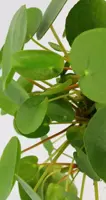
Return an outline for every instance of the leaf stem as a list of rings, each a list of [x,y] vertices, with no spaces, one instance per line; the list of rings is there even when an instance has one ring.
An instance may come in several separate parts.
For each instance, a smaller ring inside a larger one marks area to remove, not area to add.
[[[86,174],[83,174],[82,181],[81,189],[80,196],[80,200],[84,199],[83,198],[84,190],[86,177]]]
[[[40,43],[32,37],[31,40],[36,44],[43,49],[47,51],[51,51],[51,50]]]
[[[67,93],[69,94],[62,95],[48,100],[50,101],[48,102],[51,102],[65,97],[69,96],[71,94]]]
[[[72,123],[71,125],[59,132],[41,141],[23,150],[22,149],[22,153],[24,153],[42,144],[45,142],[46,142],[51,139],[56,137],[67,131],[69,127],[70,129],[70,127],[74,125]]]
[[[94,186],[95,196],[95,200],[99,200],[99,195],[98,186],[98,182],[94,181]]]
[[[67,178],[66,182],[65,191],[68,192],[69,182],[69,177],[72,171],[74,163],[74,158],[73,156],[72,162],[69,167]]]
[[[51,26],[51,30],[53,34],[61,48],[65,56],[67,61],[69,62],[69,57],[67,52],[65,48],[57,34],[52,24]]]
[[[51,87],[54,86],[52,84],[44,80],[43,82],[42,80],[43,83]]]
[[[52,165],[56,165],[65,166],[70,166],[70,163],[61,163],[53,162],[55,163],[52,162]],[[46,166],[51,165],[51,163],[42,163],[37,165],[42,165]],[[76,164],[72,164],[72,168],[77,168],[77,165]]]
[[[34,85],[35,85],[41,89],[44,90],[48,89],[46,88],[37,82],[30,79],[27,79],[28,81]]]

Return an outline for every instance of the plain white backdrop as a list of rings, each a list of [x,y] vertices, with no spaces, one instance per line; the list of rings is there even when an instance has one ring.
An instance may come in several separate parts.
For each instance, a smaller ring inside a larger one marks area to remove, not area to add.
[[[43,13],[44,12],[51,0],[2,0],[0,6],[0,49],[4,43],[5,39],[8,29],[12,17],[19,7],[25,4],[26,4],[27,9],[29,7],[37,7],[41,9]],[[8,115],[4,115],[6,116],[0,116],[0,156],[2,153],[3,149],[9,140],[12,136],[17,135],[13,128],[13,118]],[[67,16],[68,12],[71,8],[78,0],[69,0],[55,22],[54,25],[59,36],[61,37],[62,34],[64,30],[65,18]],[[85,189],[84,198],[84,200],[94,200],[93,185],[93,183],[91,179],[87,178]],[[40,158],[39,163],[43,162],[47,157],[47,153],[42,146],[37,147],[37,148],[32,150],[25,154],[26,155],[35,155],[39,157]],[[27,139],[18,135],[19,138],[21,142],[22,148],[22,149],[27,147],[39,141],[40,140],[37,140]],[[48,45],[49,40],[50,41],[54,41],[55,43],[55,40],[50,30],[47,33],[41,41],[43,45]],[[20,200],[20,198],[18,193],[17,184],[16,184],[12,192],[8,198],[8,200]],[[100,200],[105,200],[106,198],[106,186],[102,181],[99,185],[100,191]],[[57,127],[52,126],[51,129],[50,134],[55,133],[65,127],[63,126],[55,126]],[[81,176],[81,174],[77,177],[76,181],[77,187],[78,185],[78,189],[80,192],[82,174]],[[34,43],[30,42],[26,45],[27,50],[28,49],[33,49],[38,48]],[[70,161],[70,160],[63,156],[59,159],[62,161],[66,161],[66,162]],[[68,43],[64,40],[62,39],[65,45],[68,50],[70,49]],[[73,149],[68,147],[67,151],[72,155]],[[58,148],[58,143],[57,146]]]

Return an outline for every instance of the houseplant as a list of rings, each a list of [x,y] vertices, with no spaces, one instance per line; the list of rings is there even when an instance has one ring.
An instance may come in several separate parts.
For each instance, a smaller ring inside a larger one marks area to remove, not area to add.
[[[93,180],[94,184],[95,200],[99,200],[98,182],[101,180],[106,181],[106,172],[105,174],[106,162],[105,156],[106,148],[105,114],[106,109],[105,104],[106,100],[105,89],[105,59],[105,46],[106,22],[105,18],[106,2],[102,0],[80,0],[70,11],[66,20],[65,30],[63,35],[68,41],[70,45],[70,52],[67,51],[57,34],[52,24],[61,10],[67,2],[67,0],[52,0],[43,17],[41,11],[37,8],[26,8],[26,6],[22,6],[13,17],[9,29],[4,45],[0,52],[2,76],[0,80],[0,106],[2,114],[9,114],[13,116],[13,126],[17,133],[17,137],[13,137],[6,146],[1,157],[0,164],[0,199],[4,200],[7,199],[14,185],[15,181],[18,181],[19,187],[20,199],[30,200],[51,199],[55,199],[66,200],[70,199],[74,200],[83,199],[83,194],[86,175]],[[33,148],[43,143],[48,152],[49,156],[48,160],[39,166],[39,159],[34,155],[25,157],[23,153]],[[18,134],[28,138],[41,138],[40,142],[23,150],[21,150]],[[59,163],[58,159],[69,145],[74,146],[74,153],[70,159],[70,163]],[[39,41],[46,33],[50,28],[58,43],[49,42],[50,49],[42,45]],[[47,136],[51,124],[68,124],[65,129],[51,136]],[[83,174],[83,178],[80,196],[78,198],[77,190],[74,184],[74,181],[80,170]],[[66,141],[55,151],[51,139],[56,137],[63,136],[64,132],[66,136]],[[25,50],[24,46],[30,39],[42,48],[42,50]],[[33,89],[33,88],[34,84],[43,90],[38,92]],[[56,84],[52,85],[49,80],[55,77]],[[18,80],[14,80],[15,73],[19,74]],[[43,84],[46,84],[49,88],[45,88]],[[38,40],[33,39],[35,34]]]

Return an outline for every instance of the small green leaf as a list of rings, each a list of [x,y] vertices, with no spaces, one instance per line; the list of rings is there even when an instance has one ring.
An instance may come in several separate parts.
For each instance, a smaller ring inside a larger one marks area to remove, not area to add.
[[[22,187],[29,196],[31,199],[32,200],[41,200],[41,199],[35,191],[34,193],[34,190],[22,179],[17,175],[16,176],[16,177],[18,181],[21,185]]]
[[[31,133],[35,131],[39,128],[43,121],[47,111],[48,101],[48,100],[46,97],[45,99],[40,96],[34,96],[36,97],[31,97],[22,104],[16,115],[16,125],[20,132],[24,133],[22,134],[27,134]]]
[[[105,108],[99,109],[96,113],[92,118],[89,123],[85,132],[84,139],[86,151],[91,164],[93,168],[99,177],[103,179],[106,183],[106,106]]]
[[[16,121],[14,118],[13,124],[16,131],[18,133],[25,137],[30,138],[38,138],[42,137],[48,133],[50,129],[49,125],[50,121],[48,117],[46,116],[44,119],[44,120],[39,128],[34,132],[29,134],[25,134],[25,135],[21,133],[18,129],[16,125]]]
[[[71,123],[74,118],[74,111],[73,111],[71,103],[68,102],[68,101],[61,99],[62,100],[58,100],[51,102],[49,102],[48,107],[47,113],[51,120],[54,121],[60,122],[62,123],[66,123],[64,122],[69,123],[67,122]]]
[[[66,28],[65,26],[66,32],[66,36],[68,41],[70,45],[71,46],[75,38],[83,32],[91,29],[98,28],[106,27],[106,2],[103,0],[80,0],[82,1],[78,1],[78,2],[70,11],[67,17],[66,22]]]
[[[17,81],[20,86],[21,84],[22,89],[23,87],[29,94],[31,92],[33,88],[33,84],[23,77],[21,75]]]
[[[47,43],[51,46],[50,47],[56,51],[62,52],[62,51],[61,47],[57,44],[52,42]]]
[[[48,141],[43,143],[44,148],[46,149],[49,155],[51,155],[51,154],[54,149],[52,142],[49,140]],[[44,136],[40,139],[43,140],[48,138],[48,136]]]
[[[72,80],[70,79],[66,81],[66,82],[54,85],[54,86],[44,92],[42,95],[51,95],[60,93],[65,91],[66,88],[72,84]]]
[[[17,173],[18,167],[19,164],[21,151],[20,146],[19,140],[15,137],[13,137],[9,142],[5,148],[3,152],[2,156],[0,160],[0,199],[2,200],[6,200],[10,193],[14,184],[15,180],[15,173]]]
[[[8,83],[11,79],[14,73],[13,68],[12,70],[11,56],[16,52],[21,50],[24,44],[25,39],[26,35],[27,27],[27,22],[26,7],[24,6],[22,6],[16,13],[13,18],[11,23],[9,29],[6,39],[6,41],[4,45],[3,52],[2,62],[3,76],[3,88],[5,88]]]
[[[71,61],[73,70],[79,75],[80,75],[80,79],[79,82],[82,93],[90,99],[96,102],[102,103],[105,104],[106,102],[106,91],[104,86],[106,85],[106,58],[105,54],[106,50],[106,46],[104,45],[106,42],[106,28],[100,28],[88,31],[87,31],[83,33],[75,39],[75,40],[72,46],[71,55]],[[102,66],[102,71],[101,69]]]
[[[76,195],[72,194],[69,192],[65,192],[65,189],[58,184],[54,184],[53,183],[49,184],[49,185],[47,189],[46,196],[45,200],[55,200],[53,199],[58,200],[71,200],[69,199],[74,200],[78,200],[78,197]]]
[[[42,11],[41,13],[40,9],[33,7],[32,8],[28,8],[27,11],[27,29],[26,42],[28,42],[29,41],[31,37],[33,37],[37,31],[40,24],[42,20]]]
[[[75,148],[77,147],[80,148],[84,145],[83,139],[84,131],[84,127],[80,127],[74,126],[75,127],[70,127],[67,132],[66,134],[67,138],[67,139],[71,145]]]
[[[50,79],[59,75],[62,71],[64,67],[64,61],[63,57],[53,52],[42,50],[23,50],[25,51],[16,52],[18,53],[14,54],[12,63],[13,67],[14,70],[24,77],[36,80],[45,80]]]
[[[52,0],[47,9],[43,17],[43,18],[42,22],[38,30],[37,34],[37,38],[40,39],[42,38],[52,24],[62,9],[67,1],[68,0],[58,0],[58,1],[56,0]]]
[[[100,181],[100,179],[96,173],[93,169],[87,156],[84,152],[79,149],[76,150],[78,151],[74,153],[74,157],[78,166],[78,167],[80,170],[80,171],[84,173],[92,179],[96,181]]]
[[[13,100],[9,98],[4,92],[2,88],[2,81],[0,78],[0,108],[2,109],[7,113],[11,115],[14,115],[15,114],[19,107],[20,106],[15,103],[16,102],[11,101]]]
[[[15,81],[13,79],[8,85],[5,90],[4,92],[11,100],[12,101],[18,105],[21,105],[24,101],[28,99],[29,97],[28,93]]]

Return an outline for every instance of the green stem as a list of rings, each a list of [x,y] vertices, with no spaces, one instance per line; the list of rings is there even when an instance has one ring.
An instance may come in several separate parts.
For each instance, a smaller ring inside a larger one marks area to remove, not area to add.
[[[36,192],[39,187],[48,173],[49,170],[52,165],[52,162],[47,168],[43,174],[40,178],[38,182],[35,186],[34,191]],[[56,153],[57,153],[57,154],[53,160],[52,161],[53,163],[56,162],[56,161],[60,156],[67,146],[68,145],[66,141],[65,143],[63,143]],[[66,146],[66,144],[67,144],[67,145]]]
[[[62,50],[68,62],[69,62],[70,59],[69,58],[67,51],[62,43],[55,30],[52,24],[51,29],[51,30],[58,43]]]
[[[54,86],[52,84],[44,80],[43,82],[42,80],[43,83],[51,87]]]
[[[69,93],[64,95],[63,95],[50,99],[49,102],[51,102],[65,97],[69,96],[70,94]]]
[[[80,200],[84,199],[83,198],[84,190],[86,177],[86,174],[83,174],[82,181],[81,189],[80,196]]]
[[[70,184],[71,185],[72,185],[75,179],[79,173],[79,169],[73,178]]]
[[[70,165],[68,172],[67,181],[66,179],[66,184],[65,188],[66,192],[68,192],[69,182],[69,177],[73,167],[74,159],[73,157],[72,162]]]
[[[98,186],[98,182],[94,181],[94,186],[95,196],[95,200],[99,200],[99,195]]]
[[[43,49],[47,51],[52,51],[37,41],[32,37],[31,40],[36,44]]]
[[[46,88],[37,82],[33,80],[29,79],[27,79],[29,82],[36,86],[45,91],[47,88]]]

